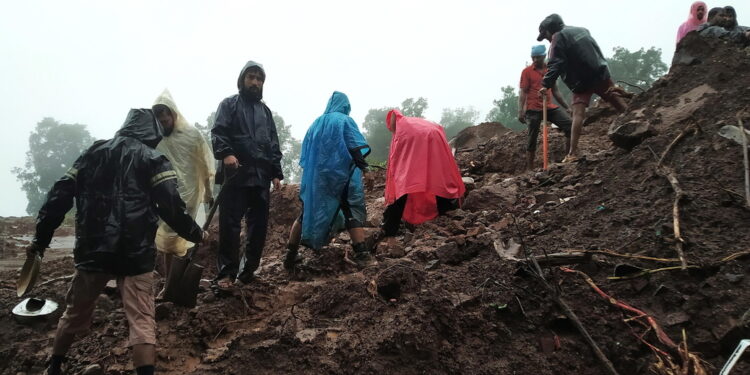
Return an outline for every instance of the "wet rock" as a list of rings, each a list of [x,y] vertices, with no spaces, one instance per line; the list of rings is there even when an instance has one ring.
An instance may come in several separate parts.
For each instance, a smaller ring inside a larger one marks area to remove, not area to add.
[[[492,209],[498,209],[516,204],[518,191],[518,186],[511,182],[504,182],[479,188],[472,191],[468,194],[465,202],[463,208],[472,211]]]
[[[475,189],[476,185],[474,179],[470,177],[463,177],[462,180],[466,189],[467,192]]]
[[[93,364],[88,366],[83,370],[82,374],[85,375],[101,375],[104,373],[100,365],[96,364]]]
[[[629,150],[641,143],[645,139],[655,135],[656,133],[649,123],[638,121],[629,121],[628,123],[622,124],[613,123],[608,131],[608,135],[611,141],[618,147]]]

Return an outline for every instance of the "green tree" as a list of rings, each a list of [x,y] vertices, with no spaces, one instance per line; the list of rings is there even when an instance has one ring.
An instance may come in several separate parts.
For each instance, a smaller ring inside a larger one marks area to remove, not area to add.
[[[479,111],[470,106],[466,108],[457,108],[453,109],[447,108],[443,109],[443,111],[440,123],[445,129],[446,135],[449,139],[454,137],[462,130],[468,127],[475,125],[476,121],[479,117]]]
[[[367,159],[369,163],[381,163],[387,161],[391,137],[391,133],[387,128],[385,122],[386,115],[393,108],[389,107],[383,107],[369,110],[362,125],[364,134],[371,149],[371,153]]]
[[[214,121],[216,113],[217,112],[213,112],[207,117],[205,126],[200,124],[196,122],[194,125],[200,132],[204,138],[208,143],[211,148],[212,146],[210,132],[214,125]]]
[[[518,100],[519,98],[514,87],[509,85],[501,88],[502,95],[501,99],[493,100],[493,107],[488,114],[485,121],[492,122],[498,122],[510,129],[519,131],[525,129],[525,125],[521,124],[518,120]]]
[[[420,97],[418,99],[410,98],[405,99],[401,104],[400,110],[404,116],[413,117],[417,117],[424,118],[423,113],[428,107],[428,103],[426,98]]]
[[[291,133],[291,124],[286,124],[283,118],[277,113],[273,111],[273,119],[275,123],[279,140],[280,147],[283,155],[281,162],[284,175],[287,183],[296,183],[300,182],[301,176],[301,168],[299,165],[299,160],[301,152],[301,141],[293,137]]]
[[[15,167],[12,171],[20,182],[28,200],[26,210],[28,214],[33,215],[37,213],[46,199],[46,194],[55,182],[64,175],[81,153],[93,143],[94,139],[87,130],[85,125],[77,124],[61,124],[52,118],[44,118],[29,135],[29,149],[26,153],[26,159],[24,168]]]
[[[659,78],[667,72],[668,67],[662,60],[662,52],[660,48],[652,47],[647,50],[642,48],[637,51],[631,52],[627,49],[622,47],[615,47],[613,56],[608,59],[608,63],[611,75],[615,81],[624,81],[630,84],[638,86],[646,90]],[[633,89],[627,85],[623,85],[627,90]]]

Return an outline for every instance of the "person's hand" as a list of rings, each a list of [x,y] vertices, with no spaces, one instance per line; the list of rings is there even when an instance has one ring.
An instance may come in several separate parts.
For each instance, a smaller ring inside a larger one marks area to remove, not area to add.
[[[546,94],[548,89],[544,87],[540,88],[538,92],[539,92],[539,96],[540,98],[544,98]]]
[[[281,189],[281,184],[279,178],[274,178],[272,181],[274,189],[274,191],[280,191]]]
[[[234,169],[236,169],[241,166],[237,158],[233,155],[227,155],[223,160],[224,165],[229,168]]]
[[[572,106],[567,106],[565,109],[565,111],[569,114],[567,115],[571,116],[573,115],[573,111]]]
[[[28,247],[27,245],[26,251],[27,257],[33,257],[37,255],[41,257],[45,256],[44,255],[45,248],[44,248],[40,246],[35,243],[31,243]]]
[[[524,124],[526,124],[525,112],[523,110],[519,110],[518,115],[518,121]]]

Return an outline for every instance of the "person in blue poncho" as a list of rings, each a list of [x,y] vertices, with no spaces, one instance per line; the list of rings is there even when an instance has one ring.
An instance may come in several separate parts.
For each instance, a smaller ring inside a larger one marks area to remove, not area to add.
[[[370,152],[370,148],[355,122],[349,115],[351,108],[348,98],[344,93],[335,91],[329,100],[324,114],[316,119],[307,131],[302,146],[300,165],[303,169],[300,191],[300,198],[303,204],[302,212],[292,227],[287,247],[288,251],[284,263],[285,268],[292,269],[297,262],[301,261],[298,250],[300,244],[317,251],[328,243],[339,226],[342,216],[344,227],[349,231],[354,252],[354,260],[361,265],[367,264],[372,258],[365,244],[363,225],[366,219],[366,212],[362,179],[363,172],[368,172],[368,165],[364,159]]]

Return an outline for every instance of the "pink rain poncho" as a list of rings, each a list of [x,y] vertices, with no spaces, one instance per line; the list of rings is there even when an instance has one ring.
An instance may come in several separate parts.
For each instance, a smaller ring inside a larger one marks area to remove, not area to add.
[[[386,124],[393,133],[389,153],[385,192],[385,204],[390,205],[403,195],[409,194],[402,218],[410,224],[419,224],[437,217],[436,196],[451,199],[463,198],[465,188],[460,173],[447,141],[443,127],[421,118],[405,117],[397,110],[391,110],[386,117]],[[391,116],[396,116],[396,128],[394,133],[390,123]]]
[[[708,11],[706,3],[702,1],[696,1],[691,5],[689,17],[679,28],[677,33],[676,42],[677,43],[689,32],[697,29],[699,25],[700,25],[706,22],[707,14]],[[699,19],[697,15],[698,10],[699,6],[703,8],[703,13],[702,18]]]

